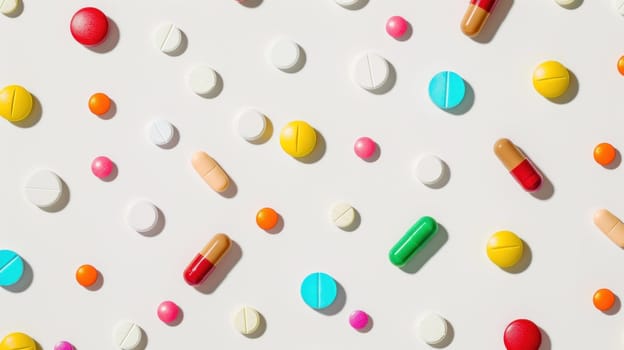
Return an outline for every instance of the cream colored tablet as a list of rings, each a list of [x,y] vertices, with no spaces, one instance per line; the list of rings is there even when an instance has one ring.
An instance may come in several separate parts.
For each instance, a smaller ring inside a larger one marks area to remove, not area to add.
[[[390,68],[386,59],[372,52],[368,52],[356,57],[353,64],[352,74],[352,78],[355,83],[365,90],[373,92],[383,88],[388,82],[390,75]]]
[[[11,15],[15,13],[19,7],[20,0],[0,0],[0,12],[6,15]]]
[[[180,29],[171,23],[164,23],[158,26],[153,35],[153,43],[154,47],[163,52],[169,54],[173,53],[181,47],[182,43],[182,33]]]
[[[48,208],[58,203],[62,196],[63,187],[61,179],[53,172],[49,170],[39,170],[30,176],[27,181],[24,189],[26,197],[30,202],[40,208]]]
[[[209,95],[215,92],[218,86],[218,76],[216,72],[211,68],[205,65],[201,65],[193,68],[189,73],[188,82],[189,86],[193,92],[200,96],[205,95]]]
[[[259,329],[261,321],[261,317],[258,311],[248,306],[243,306],[236,312],[233,318],[233,325],[235,329],[239,332],[244,335],[250,335],[254,333]]]
[[[227,190],[230,184],[230,181],[228,176],[215,160],[206,153],[198,150],[192,157],[192,164],[195,170],[200,176],[211,188],[217,192],[223,192]]]
[[[140,326],[133,322],[129,321],[120,321],[115,327],[113,331],[113,342],[116,348],[123,350],[136,350],[141,342],[143,336],[143,332]]]
[[[341,202],[333,205],[330,211],[330,217],[332,222],[338,227],[342,229],[348,228],[350,226],[354,223],[356,216],[355,209],[351,205],[347,203]]]
[[[555,0],[556,3],[564,7],[573,5],[578,0]]]
[[[617,245],[622,248],[624,248],[624,224],[614,215],[609,211],[605,209],[601,209],[596,211],[593,218],[595,225]]]
[[[420,339],[424,342],[430,345],[435,345],[441,343],[446,337],[448,333],[448,325],[446,320],[440,316],[436,314],[432,313],[427,313],[421,317],[417,324],[417,332]]]

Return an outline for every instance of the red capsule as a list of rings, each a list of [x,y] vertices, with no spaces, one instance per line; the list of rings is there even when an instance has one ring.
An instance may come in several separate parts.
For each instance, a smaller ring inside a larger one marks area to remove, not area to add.
[[[213,237],[186,268],[183,275],[186,282],[192,286],[201,284],[205,278],[209,275],[218,263],[229,250],[231,246],[231,241],[229,237],[222,233],[214,235]]]
[[[542,183],[542,178],[538,171],[531,163],[509,139],[504,138],[497,141],[494,146],[494,152],[503,164],[516,180],[526,191],[531,192],[537,191]]]

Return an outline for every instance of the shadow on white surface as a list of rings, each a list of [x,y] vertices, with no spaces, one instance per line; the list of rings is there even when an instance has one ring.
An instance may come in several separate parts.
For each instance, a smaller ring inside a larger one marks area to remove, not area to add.
[[[526,242],[527,241],[522,240],[523,246],[523,254],[519,262],[513,266],[508,268],[501,268],[505,271],[512,274],[518,274],[524,272],[530,265],[532,261],[532,251],[530,247]]]
[[[109,17],[107,17],[109,26],[108,27],[108,32],[106,37],[102,43],[92,46],[85,46],[90,50],[96,53],[104,54],[111,51],[115,48],[119,41],[120,37],[119,27],[117,26],[116,22]]]
[[[343,7],[349,10],[359,10],[366,6],[369,2],[369,0],[360,0],[358,1],[352,5],[348,6],[345,6]]]
[[[199,96],[206,99],[213,99],[217,97],[221,93],[224,88],[224,82],[220,74],[221,73],[219,73],[215,71],[216,79],[216,84],[214,88],[209,92],[205,94],[198,94],[198,97]]]
[[[23,13],[24,9],[24,7],[23,0],[19,0],[17,5],[18,5],[16,9],[11,13],[6,15],[6,16],[11,18],[15,18],[19,16]]]
[[[22,258],[24,268],[22,276],[20,280],[16,284],[9,286],[3,286],[4,289],[10,292],[15,293],[19,293],[23,292],[29,288],[33,281],[34,275],[32,268],[26,259]]]
[[[612,316],[616,315],[620,310],[621,308],[621,303],[620,299],[616,294],[615,296],[615,300],[613,306],[609,309],[603,312],[605,315]]]
[[[477,37],[473,38],[474,41],[484,44],[488,43],[493,40],[500,27],[510,11],[514,3],[514,0],[499,0],[496,4],[481,32]]]
[[[258,312],[260,319],[260,323],[258,328],[255,332],[250,334],[246,334],[245,337],[252,339],[255,339],[260,337],[266,332],[267,326],[266,320],[263,314],[259,312]]]
[[[229,251],[216,266],[214,270],[201,285],[194,287],[199,292],[205,294],[212,294],[225,279],[234,267],[240,260],[242,256],[242,251],[238,243],[232,240],[232,245]]]
[[[151,237],[155,236],[159,234],[163,231],[166,224],[166,218],[163,212],[160,208],[156,208],[158,217],[156,225],[150,230],[147,231],[140,234],[146,237]]]
[[[112,99],[110,99],[110,105],[109,110],[105,113],[101,115],[97,116],[98,117],[101,119],[105,120],[109,120],[113,118],[116,115],[117,111],[117,106],[114,100]]]
[[[621,153],[616,148],[616,156],[614,160],[609,164],[605,166],[602,166],[606,169],[613,170],[617,168],[618,168],[621,163],[622,159],[621,157]]]
[[[55,213],[60,211],[67,206],[69,202],[71,197],[71,193],[69,188],[63,179],[59,177],[61,184],[61,196],[58,201],[49,207],[41,208],[44,211],[50,213]]]
[[[40,120],[42,116],[42,106],[39,100],[35,95],[31,93],[33,99],[33,103],[32,110],[29,116],[23,120],[17,122],[13,122],[14,125],[21,128],[29,128],[35,126]]]
[[[450,168],[446,162],[442,160],[443,173],[442,176],[439,181],[436,182],[432,184],[426,184],[424,185],[432,189],[439,189],[447,185],[450,180],[451,176],[451,173]]]
[[[181,55],[187,50],[188,46],[188,38],[184,31],[183,32],[180,28],[181,36],[181,41],[179,47],[175,50],[169,53],[165,53],[169,56],[176,57]]]
[[[320,131],[316,130],[317,138],[316,145],[313,151],[308,155],[304,157],[298,158],[294,158],[301,162],[307,164],[312,164],[318,162],[324,155],[326,151],[326,143],[325,139],[323,135]]]
[[[578,80],[576,76],[572,70],[568,69],[569,75],[570,77],[568,89],[566,91],[562,96],[549,100],[554,103],[559,104],[566,104],[572,101],[577,95],[579,91],[579,84]]]
[[[306,64],[307,60],[307,57],[305,49],[299,45],[300,55],[296,63],[293,67],[282,69],[282,71],[291,74],[296,73],[303,69],[303,68]]]
[[[272,234],[278,234],[283,230],[284,226],[284,220],[282,215],[278,213],[278,220],[276,224],[272,229],[268,230],[266,230],[267,233]]]
[[[413,29],[411,24],[409,21],[407,24],[407,29],[405,33],[400,37],[399,38],[395,38],[395,40],[402,42],[404,42],[408,40],[412,37],[413,33]]]
[[[548,334],[540,327],[539,328],[541,335],[542,340],[540,345],[539,350],[551,350],[552,347],[551,340]]]
[[[235,197],[238,191],[238,187],[236,183],[228,174],[229,180],[230,178],[230,182],[229,186],[226,191],[222,192],[218,192],[222,197],[227,198],[231,198]]]
[[[175,320],[169,323],[166,323],[167,325],[172,327],[176,327],[179,325],[180,325],[184,318],[184,313],[183,309],[179,307],[179,311],[177,316]]]
[[[112,165],[113,167],[110,174],[106,177],[101,179],[100,180],[104,182],[111,182],[115,180],[118,176],[118,169],[117,164],[113,161],[111,160]]]
[[[340,229],[347,232],[352,232],[354,231],[360,226],[361,222],[361,216],[359,212],[356,208],[353,208],[354,212],[354,221],[349,225],[346,227]]]
[[[563,5],[562,7],[566,9],[572,10],[577,8],[581,6],[582,5],[584,0],[575,0],[575,1],[568,5]]]
[[[357,330],[357,332],[362,333],[366,333],[370,332],[374,325],[374,321],[371,315],[369,313],[368,317],[369,317],[367,325],[364,328]]]
[[[466,89],[465,95],[463,101],[457,106],[451,109],[445,111],[449,113],[457,116],[462,115],[466,113],[473,107],[475,99],[475,95],[474,90],[469,82],[464,80]]]
[[[176,126],[172,125],[173,131],[173,136],[171,140],[171,141],[166,144],[162,145],[157,146],[163,149],[168,150],[172,149],[177,146],[180,140],[180,134]]]
[[[265,130],[260,139],[248,142],[255,145],[260,145],[265,143],[269,140],[270,140],[272,136],[274,131],[274,127],[272,121],[266,116],[265,115],[266,125]]]
[[[445,320],[445,321],[447,325],[447,333],[445,337],[440,343],[431,345],[434,348],[440,349],[448,347],[453,341],[454,339],[455,334],[453,325],[447,320]]]
[[[381,149],[378,143],[376,141],[375,143],[376,147],[374,152],[372,156],[366,159],[362,159],[366,162],[371,163],[376,161],[380,158],[381,154]]]
[[[243,6],[249,8],[255,8],[259,6],[263,3],[263,0],[238,0],[239,3]]]
[[[93,285],[84,288],[86,289],[92,292],[93,292],[97,291],[101,289],[104,283],[104,276],[98,269],[98,273],[96,281]]]
[[[147,348],[148,342],[148,337],[145,331],[141,328],[141,332],[142,334],[140,343],[138,344],[136,348],[132,349],[135,350],[144,350]]]
[[[331,316],[336,314],[340,312],[344,307],[346,303],[346,293],[342,285],[336,280],[337,290],[337,295],[335,300],[329,307],[322,309],[316,309],[316,311],[327,316]]]
[[[448,240],[448,233],[444,226],[438,223],[438,231],[425,245],[422,250],[417,253],[408,264],[401,268],[404,272],[412,274],[416,273],[423,267]]]

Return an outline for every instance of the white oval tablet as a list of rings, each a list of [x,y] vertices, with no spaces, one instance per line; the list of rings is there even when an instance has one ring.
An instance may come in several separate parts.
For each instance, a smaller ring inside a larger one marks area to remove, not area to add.
[[[233,321],[233,325],[235,329],[244,335],[250,335],[254,333],[259,329],[261,321],[260,315],[257,310],[247,306],[243,306],[242,308],[238,310],[234,316]]]
[[[352,73],[354,82],[364,89],[370,91],[374,91],[380,89],[389,81],[390,71],[389,65],[386,59],[376,54],[369,52],[358,56],[355,60]]]
[[[218,77],[216,72],[211,68],[205,65],[195,67],[190,71],[189,76],[188,82],[190,87],[192,91],[199,95],[206,95],[210,94],[216,90],[218,83]]]
[[[346,7],[351,7],[359,3],[361,1],[359,0],[335,0],[336,3],[341,6]]]
[[[432,313],[428,313],[419,320],[417,324],[417,332],[420,339],[424,342],[430,345],[438,344],[443,341],[446,337],[448,332],[448,326],[446,320],[440,316],[436,314]]]
[[[182,33],[180,29],[171,23],[163,23],[156,29],[153,35],[153,41],[154,47],[161,51],[165,53],[170,54],[174,52],[179,49],[182,43]]]
[[[33,204],[41,208],[47,208],[57,203],[61,198],[63,189],[61,179],[53,172],[49,170],[39,170],[30,176],[27,181],[25,187],[25,194],[28,200]]]
[[[355,220],[356,215],[355,210],[351,205],[347,203],[341,202],[333,205],[330,211],[330,218],[333,223],[338,227],[343,229],[347,228],[353,224]]]
[[[415,176],[424,184],[428,186],[433,186],[438,184],[444,178],[445,172],[445,167],[443,161],[435,155],[425,155],[419,159],[417,164],[415,168]]]
[[[119,349],[124,350],[133,350],[137,348],[141,342],[143,336],[143,332],[140,326],[133,322],[129,321],[120,321],[115,327],[113,331],[113,342],[115,346]]]
[[[148,129],[148,134],[150,139],[152,143],[158,146],[165,146],[169,144],[173,139],[175,133],[173,125],[167,121],[162,119],[158,119],[151,122]]]
[[[283,71],[291,69],[296,66],[299,62],[301,58],[301,48],[298,44],[291,40],[287,39],[278,39],[272,46],[270,50],[270,59],[273,65],[277,68]]]
[[[0,12],[6,15],[11,15],[18,9],[20,0],[0,0]]]
[[[156,206],[150,202],[144,201],[139,201],[133,204],[132,204],[128,211],[127,220],[129,226],[139,233],[146,233],[154,229],[158,223],[159,217],[159,212]]]
[[[266,130],[267,122],[266,117],[261,113],[254,109],[247,109],[238,116],[237,121],[237,130],[239,135],[243,138],[248,141],[256,141],[262,138]]]

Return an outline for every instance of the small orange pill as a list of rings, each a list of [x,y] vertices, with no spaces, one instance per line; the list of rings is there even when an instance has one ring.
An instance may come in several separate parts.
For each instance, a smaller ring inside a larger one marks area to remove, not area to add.
[[[106,94],[102,93],[95,93],[90,97],[89,102],[89,108],[91,112],[99,116],[106,114],[109,110],[111,106],[111,100]]]
[[[604,166],[606,166],[613,162],[616,157],[617,152],[615,148],[611,144],[607,143],[599,143],[594,149],[593,155],[596,162]]]
[[[269,230],[275,227],[279,219],[279,215],[274,209],[266,207],[268,208],[263,208],[259,210],[256,216],[256,222],[258,226],[264,230]]]
[[[608,289],[603,288],[596,291],[593,296],[593,303],[596,308],[604,312],[612,308],[616,301],[616,297],[612,291]]]
[[[624,56],[622,56],[618,61],[617,66],[618,70],[621,75],[624,75]]]
[[[93,285],[97,281],[98,277],[98,271],[91,265],[86,264],[79,267],[76,272],[75,277],[77,282],[84,287],[88,287]]]

